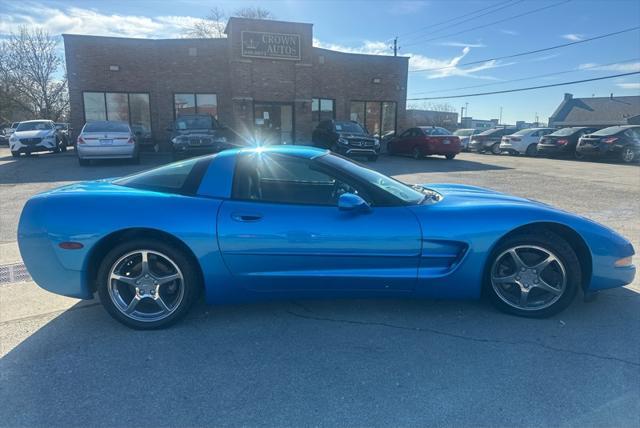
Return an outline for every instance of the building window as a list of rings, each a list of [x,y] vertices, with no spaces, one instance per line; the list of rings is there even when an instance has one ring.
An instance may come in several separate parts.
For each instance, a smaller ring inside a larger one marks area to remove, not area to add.
[[[319,122],[323,120],[331,120],[335,118],[335,101],[332,99],[312,98],[312,122]]]
[[[182,93],[174,95],[174,115],[176,118],[181,115],[196,114],[208,114],[217,119],[217,94],[204,94]]]
[[[150,131],[151,127],[150,112],[149,94],[145,93],[127,93],[93,92],[83,92],[85,122],[100,120],[121,121],[127,122],[131,125],[138,125]]]
[[[377,137],[381,138],[395,135],[396,129],[396,114],[397,108],[395,102],[363,101],[352,101],[350,111],[350,119],[363,125],[367,128],[368,132]]]

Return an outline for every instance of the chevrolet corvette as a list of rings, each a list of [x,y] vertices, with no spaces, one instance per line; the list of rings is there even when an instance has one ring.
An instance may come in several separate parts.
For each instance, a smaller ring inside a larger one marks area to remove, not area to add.
[[[54,293],[88,300],[97,294],[107,312],[123,324],[140,330],[166,327],[183,317],[202,291],[209,304],[273,299],[339,297],[395,297],[445,299],[470,299],[485,296],[504,312],[527,317],[550,317],[568,306],[578,292],[587,294],[632,283],[635,273],[632,244],[613,230],[582,217],[531,200],[473,186],[454,184],[407,185],[329,151],[312,147],[276,146],[262,148],[236,149],[166,165],[126,177],[72,184],[31,197],[23,209],[17,236],[22,257],[36,284]]]

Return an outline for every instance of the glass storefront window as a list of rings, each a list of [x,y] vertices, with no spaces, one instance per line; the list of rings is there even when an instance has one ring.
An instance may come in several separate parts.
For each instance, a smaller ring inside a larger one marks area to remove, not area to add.
[[[98,92],[84,92],[83,95],[84,107],[85,119],[88,123],[88,121],[93,121],[106,120],[105,94]]]
[[[382,121],[381,138],[389,138],[394,136],[396,131],[396,102],[382,102]]]
[[[368,132],[372,135],[378,137],[380,136],[381,114],[381,102],[366,102],[366,109],[365,124]]]
[[[359,123],[364,126],[365,124],[365,102],[355,101],[351,103],[350,114],[350,120],[355,121]]]
[[[129,121],[128,100],[128,95],[125,93],[106,93],[107,116],[108,120],[115,121]]]
[[[325,120],[330,120],[335,118],[334,100],[330,99],[312,98],[312,122],[319,122]]]
[[[149,95],[142,93],[131,93],[129,96],[129,100],[130,122],[132,126],[141,126],[144,132],[151,132],[151,127],[150,112]]]
[[[396,127],[396,102],[366,101],[352,101],[350,108],[350,120],[355,121],[366,127],[369,133],[379,138],[383,138],[395,135]]]
[[[175,116],[177,117],[181,115],[192,114],[196,114],[195,103],[195,94],[174,94],[174,108]]]
[[[217,98],[216,94],[196,94],[196,101],[197,113],[202,114],[208,114],[217,119]]]

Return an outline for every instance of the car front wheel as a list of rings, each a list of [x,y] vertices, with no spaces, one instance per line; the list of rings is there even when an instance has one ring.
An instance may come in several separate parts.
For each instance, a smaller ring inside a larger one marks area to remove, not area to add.
[[[492,154],[496,155],[501,154],[502,150],[500,148],[500,143],[496,143],[491,146],[491,150]]]
[[[133,239],[116,247],[105,256],[100,266],[98,274],[98,292],[102,305],[112,317],[131,328],[140,329],[154,329],[166,327],[174,323],[186,314],[196,298],[201,285],[197,266],[183,252],[168,244],[154,239]]]
[[[636,154],[631,147],[624,147],[621,152],[620,155],[622,162],[626,163],[630,163],[634,162],[635,159],[636,161]]]
[[[456,154],[446,154],[445,156],[447,160],[451,160],[455,158],[456,156]]]
[[[581,271],[579,261],[572,247],[561,237],[553,233],[541,230],[536,233],[526,233],[515,235],[503,241],[493,253],[485,281],[487,291],[492,302],[502,311],[525,317],[540,318],[551,316],[563,310],[571,303],[581,283]]]
[[[533,157],[537,155],[537,145],[534,143],[528,146],[525,153],[528,156]]]

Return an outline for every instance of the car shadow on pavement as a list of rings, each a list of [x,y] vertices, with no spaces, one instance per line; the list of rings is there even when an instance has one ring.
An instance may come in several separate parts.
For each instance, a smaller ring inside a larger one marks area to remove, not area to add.
[[[514,169],[513,168],[491,163],[490,158],[485,162],[483,157],[483,162],[479,162],[463,159],[457,159],[449,160],[439,157],[427,157],[423,159],[415,159],[407,157],[391,156],[384,156],[379,159],[377,163],[367,164],[382,173],[389,175],[399,175],[404,174],[427,173],[460,172],[469,171],[502,170]]]
[[[127,160],[102,160],[94,161],[88,166],[79,166],[75,152],[67,152],[58,154],[34,154],[30,156],[22,156],[18,158],[6,157],[0,160],[7,159],[11,161],[0,164],[0,184],[18,184],[48,182],[60,182],[93,180],[126,175],[171,162],[170,154],[158,153],[141,153],[141,164],[133,164]]]
[[[171,328],[157,331],[133,331],[115,322],[93,301],[76,305],[37,329],[31,319],[11,321],[16,332],[35,330],[2,359],[2,426],[47,425],[98,426],[223,425],[303,426],[312,425],[378,426],[451,425],[631,425],[637,416],[638,402],[639,294],[628,288],[605,293],[595,303],[576,302],[563,314],[544,320],[519,318],[499,313],[483,302],[384,300],[295,301],[211,307],[199,303],[185,320]]]

